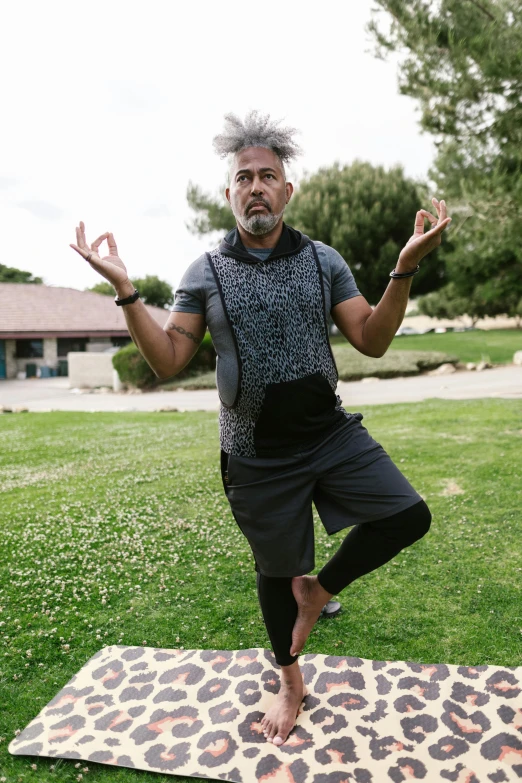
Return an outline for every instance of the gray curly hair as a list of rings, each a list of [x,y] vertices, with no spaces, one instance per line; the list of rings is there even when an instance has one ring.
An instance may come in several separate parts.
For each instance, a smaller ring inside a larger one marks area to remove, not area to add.
[[[258,111],[252,110],[246,116],[244,123],[235,115],[231,113],[225,115],[225,132],[214,137],[213,144],[216,152],[222,158],[228,158],[229,175],[237,152],[247,147],[258,146],[271,149],[280,160],[283,171],[285,173],[284,162],[289,162],[303,151],[292,139],[293,134],[299,131],[290,127],[280,128],[276,127],[281,121],[270,121],[270,115],[259,115]]]

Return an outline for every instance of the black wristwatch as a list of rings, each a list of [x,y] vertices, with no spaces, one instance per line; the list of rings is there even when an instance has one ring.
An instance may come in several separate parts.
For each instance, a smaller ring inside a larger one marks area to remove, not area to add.
[[[140,296],[139,292],[135,287],[134,293],[131,295],[123,299],[119,299],[117,295],[114,300],[117,306],[125,305],[130,304],[136,301]]]

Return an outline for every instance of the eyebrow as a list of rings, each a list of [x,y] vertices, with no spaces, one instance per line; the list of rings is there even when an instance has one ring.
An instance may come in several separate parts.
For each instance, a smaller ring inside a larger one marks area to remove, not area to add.
[[[276,170],[270,167],[264,167],[258,170],[262,173],[265,172],[270,172],[277,173]],[[250,174],[252,170],[248,169],[242,169],[237,171],[235,175],[236,177],[241,174],[246,173]]]

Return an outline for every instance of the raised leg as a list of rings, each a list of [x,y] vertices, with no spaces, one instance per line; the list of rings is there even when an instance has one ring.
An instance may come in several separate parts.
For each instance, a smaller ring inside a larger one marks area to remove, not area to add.
[[[374,570],[392,559],[401,551],[425,535],[430,527],[432,515],[424,499],[396,514],[382,519],[357,525],[352,528],[338,549],[317,575],[319,582],[325,590],[338,594],[347,586],[361,576]]]

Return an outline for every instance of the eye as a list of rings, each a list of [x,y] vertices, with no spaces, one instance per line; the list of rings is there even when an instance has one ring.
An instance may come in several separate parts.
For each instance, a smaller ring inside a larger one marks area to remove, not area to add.
[[[239,175],[237,179],[237,181],[243,181],[241,180],[246,179],[246,175]]]
[[[267,173],[266,176],[269,177],[274,178],[274,175],[270,173]]]

